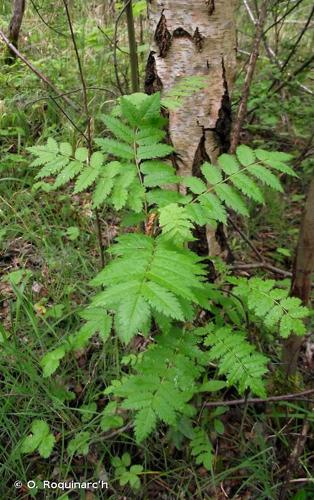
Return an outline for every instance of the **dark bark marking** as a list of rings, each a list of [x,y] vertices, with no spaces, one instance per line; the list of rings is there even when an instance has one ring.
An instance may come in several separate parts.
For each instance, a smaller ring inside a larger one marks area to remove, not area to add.
[[[210,161],[210,159],[207,153],[206,148],[206,141],[205,130],[206,129],[202,128],[202,136],[194,156],[192,168],[192,175],[195,177],[202,178],[202,180],[204,180],[203,176],[201,172],[200,168],[204,162]]]
[[[206,2],[205,2],[208,8],[208,12],[210,16],[214,13],[215,9],[215,0],[206,0]]]
[[[181,27],[179,27],[174,30],[173,35],[174,38],[178,38],[185,37],[189,39],[192,39],[192,37],[190,33],[183,28]]]
[[[227,237],[225,232],[223,223],[219,222],[217,226],[217,228],[215,234],[216,239],[222,251],[225,255],[225,259],[224,259],[226,263],[233,263],[235,259],[231,249],[229,245]]]
[[[228,89],[228,85],[226,77],[226,72],[224,62],[222,58],[222,74],[224,90],[224,94],[223,94],[217,120],[213,131],[217,140],[220,152],[221,153],[228,153],[230,146],[230,142],[232,119],[232,113],[231,102]]]
[[[197,27],[195,30],[193,37],[193,40],[199,52],[202,52],[204,44],[204,38],[200,32],[199,28]]]
[[[193,232],[193,236],[197,239],[189,244],[189,248],[194,252],[201,257],[208,257],[208,252],[209,254],[207,239],[206,230],[206,226],[195,226]],[[214,282],[217,278],[217,274],[213,262],[208,258],[204,263],[207,267],[206,272],[207,270],[207,275],[206,275],[208,282]]]
[[[192,167],[192,175],[201,179],[207,183],[203,176],[200,168],[204,162],[211,161],[206,150],[206,139],[205,130],[203,127],[202,132],[202,136],[195,154]],[[196,226],[193,232],[193,236],[197,239],[190,244],[190,248],[200,256],[208,257],[208,245],[206,233],[206,226]],[[219,223],[218,224],[215,235],[222,252],[225,253],[227,262],[232,262],[234,259],[223,228],[223,224]],[[210,283],[216,280],[217,276],[214,265],[209,259],[207,262],[207,278]]]
[[[159,49],[159,56],[164,58],[165,57],[166,57],[169,50],[171,46],[172,38],[172,36],[167,27],[167,21],[165,15],[162,13],[155,32],[154,38],[157,45]]]
[[[206,140],[204,127],[202,130],[202,135],[193,160],[192,171],[192,176],[200,178],[204,180],[200,167],[203,163],[210,160],[205,147]],[[206,233],[206,226],[200,226],[196,225],[193,231],[193,236],[197,239],[189,244],[190,248],[200,256],[208,257],[208,245]],[[207,278],[209,282],[213,282],[217,278],[214,266],[212,262],[209,259],[207,262]]]
[[[154,58],[155,52],[151,51],[148,57],[145,74],[145,92],[148,94],[152,94],[156,92],[161,91],[163,85],[161,80],[157,73],[156,63],[155,56]]]

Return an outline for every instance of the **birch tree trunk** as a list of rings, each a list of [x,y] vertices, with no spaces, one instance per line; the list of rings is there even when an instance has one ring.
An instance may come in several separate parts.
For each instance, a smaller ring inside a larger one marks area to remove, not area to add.
[[[197,75],[207,77],[207,87],[189,97],[179,110],[169,112],[169,138],[176,151],[175,165],[179,175],[201,175],[199,167],[205,161],[215,162],[218,155],[230,149],[231,115],[230,91],[234,80],[236,45],[234,13],[236,0],[150,0],[149,5],[150,26],[153,37],[152,47],[147,61],[145,89],[148,94],[158,91],[167,92],[184,77]],[[213,230],[207,230],[207,254],[214,255],[221,254],[223,242]]]

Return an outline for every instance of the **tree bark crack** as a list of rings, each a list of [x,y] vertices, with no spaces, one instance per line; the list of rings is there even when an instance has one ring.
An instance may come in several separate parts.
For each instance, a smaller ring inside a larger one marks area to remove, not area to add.
[[[165,16],[162,11],[162,13],[156,29],[154,37],[157,47],[158,45],[159,51],[159,57],[165,58],[166,57],[171,46],[172,40],[172,36],[170,32],[167,27],[167,20]]]

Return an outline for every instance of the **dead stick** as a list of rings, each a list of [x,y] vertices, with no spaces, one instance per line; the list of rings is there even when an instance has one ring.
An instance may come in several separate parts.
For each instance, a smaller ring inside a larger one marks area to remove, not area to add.
[[[232,266],[233,269],[238,269],[242,270],[260,268],[268,270],[278,274],[280,274],[285,277],[292,277],[292,273],[276,267],[266,262],[258,262],[254,263],[247,263],[249,264],[243,263],[234,263]]]
[[[259,398],[243,399],[225,401],[221,400],[221,401],[208,402],[204,403],[204,406],[208,407],[227,406],[231,406],[247,404],[255,404],[272,402],[281,401],[292,400],[302,398],[304,398],[309,395],[314,393],[314,389],[310,389],[299,393],[295,393],[287,394],[276,396],[271,396],[267,398],[263,399]]]
[[[285,481],[283,484],[279,493],[279,500],[285,500],[287,497],[287,492],[289,485],[290,479],[294,472],[299,458],[305,445],[310,427],[309,421],[305,417],[303,424],[302,430],[299,436],[291,453],[286,467],[285,476]]]
[[[263,262],[263,257],[261,254],[253,244],[250,240],[231,218],[232,217],[229,217],[229,221],[234,228],[240,235],[245,242],[247,243],[257,256],[260,261]]]
[[[88,161],[90,162],[93,150],[92,135],[92,130],[91,126],[92,118],[89,112],[87,86],[84,74],[83,68],[76,41],[69,9],[67,0],[63,0],[69,27],[77,62],[79,74],[82,85],[83,101],[84,111],[86,116],[87,124],[87,135],[85,137],[87,141],[88,153]],[[105,266],[104,248],[102,240],[101,222],[98,209],[96,207],[95,211],[96,221],[96,228],[100,254],[101,269]]]

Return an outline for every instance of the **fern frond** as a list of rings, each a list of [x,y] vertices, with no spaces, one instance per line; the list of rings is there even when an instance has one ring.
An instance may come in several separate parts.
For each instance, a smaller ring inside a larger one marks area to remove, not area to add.
[[[308,309],[302,305],[301,299],[294,297],[288,297],[288,290],[276,287],[276,282],[273,280],[263,280],[260,278],[252,278],[248,280],[244,278],[229,278],[229,281],[236,285],[232,291],[243,299],[247,303],[249,310],[253,312],[258,318],[262,319],[265,326],[273,331],[278,328],[279,332],[282,337],[287,338],[290,334],[305,335],[305,327],[303,319],[307,317],[309,313]]]
[[[159,220],[163,235],[166,240],[175,242],[179,246],[186,242],[191,241],[195,239],[192,233],[193,225],[188,214],[185,209],[177,204],[170,204],[165,207],[160,209],[160,213]]]
[[[207,192],[199,197],[198,201],[203,208],[207,214],[208,218],[221,222],[226,223],[227,221],[227,213],[225,208],[217,196],[211,192]]]
[[[143,356],[139,356],[137,362],[133,365],[136,373],[124,377],[121,381],[112,385],[110,391],[117,397],[124,398],[121,407],[134,411],[135,436],[138,443],[145,439],[157,426],[158,421],[162,421],[168,425],[175,425],[182,415],[192,416],[193,412],[192,408],[188,403],[196,389],[195,382],[205,370],[199,363],[203,362],[203,353],[198,347],[199,338],[188,332],[173,329],[169,334],[159,335],[156,339],[156,343],[149,346],[147,350]]]
[[[113,155],[121,159],[132,160],[134,157],[134,153],[133,148],[129,145],[125,143],[120,142],[114,139],[104,138],[95,138],[95,142],[101,149],[104,153]]]
[[[197,194],[201,194],[208,190],[204,182],[200,179],[196,177],[191,176],[187,176],[182,179],[182,184],[189,188],[192,193]]]
[[[205,430],[200,427],[194,428],[194,436],[190,443],[191,450],[191,454],[194,458],[197,465],[202,465],[208,470],[212,470],[213,458],[213,447],[208,435]]]
[[[167,156],[174,151],[174,148],[166,144],[148,144],[150,145],[139,146],[137,151],[137,155],[139,160],[147,160],[155,158],[162,158],[166,156]]]
[[[280,182],[276,176],[270,171],[262,165],[255,164],[248,167],[247,168],[248,172],[253,176],[257,178],[264,184],[279,192],[283,192],[283,189]]]
[[[225,183],[222,183],[215,186],[215,192],[220,199],[222,201],[229,207],[233,209],[236,212],[247,217],[249,214],[248,210],[242,198],[237,191],[236,191],[229,185]]]
[[[131,127],[127,125],[121,120],[117,118],[110,115],[103,115],[102,120],[105,124],[108,130],[110,130],[116,138],[120,140],[129,144],[133,144],[134,140],[134,131]]]
[[[81,192],[91,186],[95,181],[98,177],[100,173],[100,166],[96,167],[91,167],[93,166],[89,165],[80,173],[76,181],[74,189],[74,194]]]
[[[165,131],[152,126],[143,126],[137,131],[136,138],[135,140],[138,145],[143,146],[158,143],[165,137],[166,133]]]
[[[239,145],[236,150],[236,154],[238,159],[241,164],[242,165],[246,167],[256,162],[256,155],[254,151],[249,147],[245,145]]]
[[[240,169],[240,165],[234,155],[227,154],[223,154],[218,158],[218,162],[223,171],[229,176],[236,174]]]
[[[230,180],[243,194],[260,204],[264,203],[264,197],[260,189],[257,185],[252,179],[242,172],[240,172],[236,175],[232,176]]]
[[[229,385],[236,385],[241,395],[248,388],[260,397],[265,397],[266,394],[264,385],[262,381],[262,377],[266,372],[267,358],[261,354],[256,352],[255,347],[246,340],[244,334],[238,332],[234,333],[230,327],[224,327],[213,330],[209,333],[204,342],[206,346],[211,346],[208,356],[210,361],[219,360],[219,374],[226,376]]]
[[[74,160],[69,162],[61,172],[57,176],[54,184],[54,188],[57,188],[62,186],[74,178],[80,173],[84,166],[82,163],[76,160]]]
[[[211,185],[217,184],[223,181],[222,173],[221,172],[220,168],[217,167],[206,162],[201,166],[201,171],[208,183]]]
[[[260,149],[256,149],[255,153],[258,159],[266,165],[271,167],[278,171],[292,176],[297,177],[297,175],[292,168],[285,163],[290,161],[293,157],[289,154],[281,152],[271,152]]]
[[[179,179],[176,175],[175,169],[171,166],[161,161],[155,160],[145,161],[141,163],[140,168],[141,172],[144,176],[144,186],[149,187],[161,186],[165,184],[169,184],[179,182]]]
[[[45,164],[45,165],[36,176],[35,179],[39,179],[53,175],[57,173],[69,164],[70,159],[62,156],[62,157],[58,156],[53,159],[51,153],[46,154],[42,155],[37,159],[31,163],[31,166],[37,166]]]
[[[128,234],[118,238],[118,243],[112,247],[112,254],[119,255],[92,281],[96,286],[101,284],[107,288],[93,299],[93,305],[115,310],[117,331],[123,341],[128,342],[143,326],[150,318],[154,310],[162,313],[167,317],[183,321],[185,316],[179,298],[188,299],[197,304],[198,300],[192,289],[202,289],[205,272],[203,265],[199,263],[199,258],[188,250],[168,246],[160,237],[155,240],[147,236]],[[182,268],[184,277],[178,276]]]

